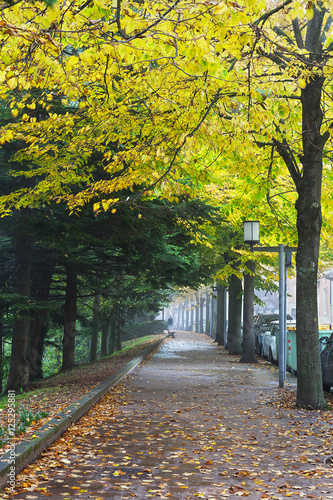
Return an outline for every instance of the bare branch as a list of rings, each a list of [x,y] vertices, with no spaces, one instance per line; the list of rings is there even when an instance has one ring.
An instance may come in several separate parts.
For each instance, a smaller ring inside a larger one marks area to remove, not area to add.
[[[255,21],[255,25],[256,23],[257,25],[261,23],[263,24],[273,15],[278,12],[282,10],[294,0],[285,0],[281,5],[269,11],[264,14],[259,18]]]
[[[116,21],[119,34],[126,40],[133,40],[141,37],[146,33],[163,21],[165,21],[165,16],[169,14],[176,7],[180,0],[176,0],[173,5],[168,8],[164,13],[160,15],[160,18],[155,21],[150,25],[140,31],[135,33],[135,35],[131,36],[127,35],[125,31],[121,27],[120,15],[121,11],[121,0],[117,0],[117,6]]]
[[[296,41],[298,48],[303,49],[304,49],[304,44],[302,36],[300,27],[297,19],[294,19],[292,22],[293,29]]]
[[[294,45],[294,43],[293,41],[280,27],[276,26],[273,29],[274,32],[278,35],[286,39],[290,44]]]
[[[320,39],[322,27],[323,22],[326,11],[325,7],[321,6],[321,11],[314,7],[314,15],[312,19],[308,21],[306,37],[305,42],[305,47],[307,51],[311,53],[310,59],[317,59],[322,52],[320,44]]]
[[[87,0],[84,4],[79,7],[75,12],[75,14],[77,14],[83,10],[88,6],[93,3],[93,0]]]
[[[296,161],[294,155],[285,139],[281,142],[274,138],[273,141],[277,151],[280,155],[284,161],[295,184],[297,189],[301,180],[301,174]]]

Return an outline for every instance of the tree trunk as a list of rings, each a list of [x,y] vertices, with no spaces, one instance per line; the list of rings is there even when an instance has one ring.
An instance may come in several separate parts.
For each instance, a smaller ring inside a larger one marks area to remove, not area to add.
[[[94,296],[93,307],[93,321],[91,337],[90,354],[90,362],[93,362],[97,360],[97,356],[98,336],[99,332],[100,328],[99,329],[100,315],[100,295],[98,294]]]
[[[297,283],[296,288],[297,355],[297,371],[298,375],[297,392],[297,406],[318,409],[323,409],[326,405],[323,395],[318,326],[317,291],[317,280],[319,248],[322,218],[321,211],[322,155],[322,151],[324,144],[320,131],[322,121],[321,100],[322,78],[317,77],[312,79],[302,91],[303,120],[302,124],[303,136],[303,174],[297,186],[298,198],[296,204],[297,214],[298,248],[296,262]]]
[[[107,351],[107,347],[109,331],[109,325],[107,320],[102,327],[101,344],[101,356],[102,358],[107,356],[108,352]]]
[[[199,294],[196,294],[195,299],[195,333],[199,333],[199,329],[200,327],[199,323],[200,307],[200,303]]]
[[[207,291],[206,294],[206,318],[205,332],[209,337],[210,331],[210,302],[211,300],[210,291]]]
[[[204,323],[203,319],[204,301],[203,292],[201,292],[200,295],[200,310],[199,329],[199,333],[204,333]]]
[[[227,347],[230,355],[239,355],[242,353],[241,338],[241,322],[242,300],[242,282],[234,273],[230,278],[229,292],[228,325],[228,338]]]
[[[77,275],[73,268],[68,265],[66,269],[67,274],[66,293],[64,311],[64,326],[63,349],[62,371],[72,368],[75,363],[75,340],[76,332],[75,327],[76,323],[77,301]]]
[[[113,348],[114,341],[112,336],[113,332],[111,328],[112,323],[115,312],[115,307],[113,307],[110,311],[108,315],[104,315],[104,320],[102,329],[101,342],[101,357],[105,357],[110,354],[114,353],[114,346]],[[110,340],[112,342],[109,344]]]
[[[115,313],[115,307],[113,307],[113,308],[110,315],[109,316],[108,336],[107,343],[107,354],[110,355],[114,353],[115,351],[116,338],[115,317],[114,319]]]
[[[210,325],[210,336],[214,341],[216,337],[217,323],[217,297],[213,294],[211,301],[211,306]]]
[[[257,360],[255,352],[254,325],[254,291],[255,269],[255,261],[247,261],[246,265],[249,271],[244,273],[244,299],[243,322],[243,334],[242,353],[240,361],[242,363],[257,363]]]
[[[49,297],[50,290],[54,268],[54,262],[50,261],[43,264],[39,262],[33,269],[32,276],[32,296],[38,303],[38,310],[34,311],[31,318],[30,335],[30,353],[29,380],[30,382],[38,378],[42,378],[43,374],[43,366],[42,366],[44,347],[44,342],[48,328],[47,319],[48,321],[48,307],[42,308],[41,304],[46,304]]]
[[[185,308],[186,306],[185,321],[184,330],[187,331],[189,331],[190,311],[189,313],[189,300],[190,299],[186,298],[186,303]]]
[[[115,344],[115,352],[122,351],[121,336],[122,318],[121,311],[119,310],[117,315],[116,324]]]
[[[216,335],[215,340],[217,344],[223,346],[224,344],[224,334],[226,321],[226,317],[225,298],[226,290],[224,286],[218,284],[217,289],[217,314]]]
[[[22,233],[16,241],[15,253],[14,276],[14,283],[13,292],[21,296],[22,300],[21,304],[17,306],[14,321],[12,334],[11,357],[9,373],[6,390],[18,390],[26,386],[29,380],[29,352],[28,354],[29,341],[30,316],[27,311],[22,310],[20,306],[25,306],[30,296],[31,262],[32,264],[32,236]]]
[[[107,344],[107,355],[110,355],[114,353],[115,352],[116,334],[116,330],[115,328],[111,326],[109,329]]]

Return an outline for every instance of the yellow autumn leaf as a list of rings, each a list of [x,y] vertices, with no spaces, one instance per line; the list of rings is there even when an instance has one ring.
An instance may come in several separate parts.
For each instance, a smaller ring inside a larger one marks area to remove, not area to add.
[[[311,6],[309,9],[307,6],[306,12],[306,16],[308,20],[312,20],[312,19],[314,16],[314,9],[312,7],[312,2],[308,2],[308,5],[311,4]]]
[[[105,211],[107,211],[109,207],[110,203],[110,201],[106,200],[102,200],[101,203],[104,210]]]
[[[6,136],[5,137],[7,141],[9,141],[13,139],[14,137],[14,135],[13,131],[10,130],[6,132]]]
[[[15,78],[11,78],[7,80],[7,84],[10,89],[13,90],[17,87],[17,79]]]

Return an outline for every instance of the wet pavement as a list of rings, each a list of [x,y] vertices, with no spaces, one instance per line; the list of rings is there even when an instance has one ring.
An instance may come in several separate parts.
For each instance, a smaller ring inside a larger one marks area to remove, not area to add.
[[[244,365],[204,335],[177,331],[175,339],[169,338],[120,386],[117,406],[111,408],[107,395],[91,411],[85,421],[69,430],[39,461],[29,467],[17,477],[16,499],[37,500],[47,496],[53,499],[70,498],[107,500],[159,498],[182,500],[233,498],[246,495],[250,499],[295,497],[306,498],[333,499],[333,465],[324,463],[324,459],[333,454],[333,423],[332,412],[311,412],[286,407],[279,403],[284,391],[278,388],[278,369],[267,363]],[[287,390],[296,386],[296,378],[288,374],[286,384]]]

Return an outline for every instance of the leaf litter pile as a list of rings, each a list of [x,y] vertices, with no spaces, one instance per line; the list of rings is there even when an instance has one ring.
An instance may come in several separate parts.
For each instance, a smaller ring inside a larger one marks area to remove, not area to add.
[[[35,432],[52,418],[57,418],[57,414],[78,400],[88,392],[102,382],[108,378],[137,356],[139,356],[143,350],[149,347],[162,337],[161,335],[155,335],[150,338],[145,337],[142,341],[135,339],[126,343],[126,348],[112,356],[104,358],[98,361],[91,363],[77,365],[71,370],[30,384],[26,392],[16,397],[16,418],[18,419],[22,410],[27,411],[32,415],[42,414],[46,414],[46,417],[31,421],[29,426],[25,430],[6,442],[0,449],[0,458],[4,455],[14,441],[16,446],[22,441],[31,438]],[[6,405],[0,411],[0,428],[6,429],[9,418]]]
[[[36,500],[48,496],[55,499],[70,499],[119,500],[153,498],[182,500],[234,498],[245,496],[251,499],[270,498],[274,499],[297,498],[333,499],[333,466],[329,459],[333,453],[333,424],[332,411],[308,411],[295,408],[295,384],[290,383],[283,389],[277,389],[277,369],[264,361],[254,365],[240,365],[238,357],[229,356],[225,350],[199,334],[178,334],[175,340],[166,339],[155,355],[141,365],[140,369],[104,397],[91,411],[75,424],[33,464],[17,477],[16,500]],[[14,498],[5,489],[1,498]],[[187,353],[179,347],[181,343],[189,345]],[[327,396],[328,404],[333,400]]]

